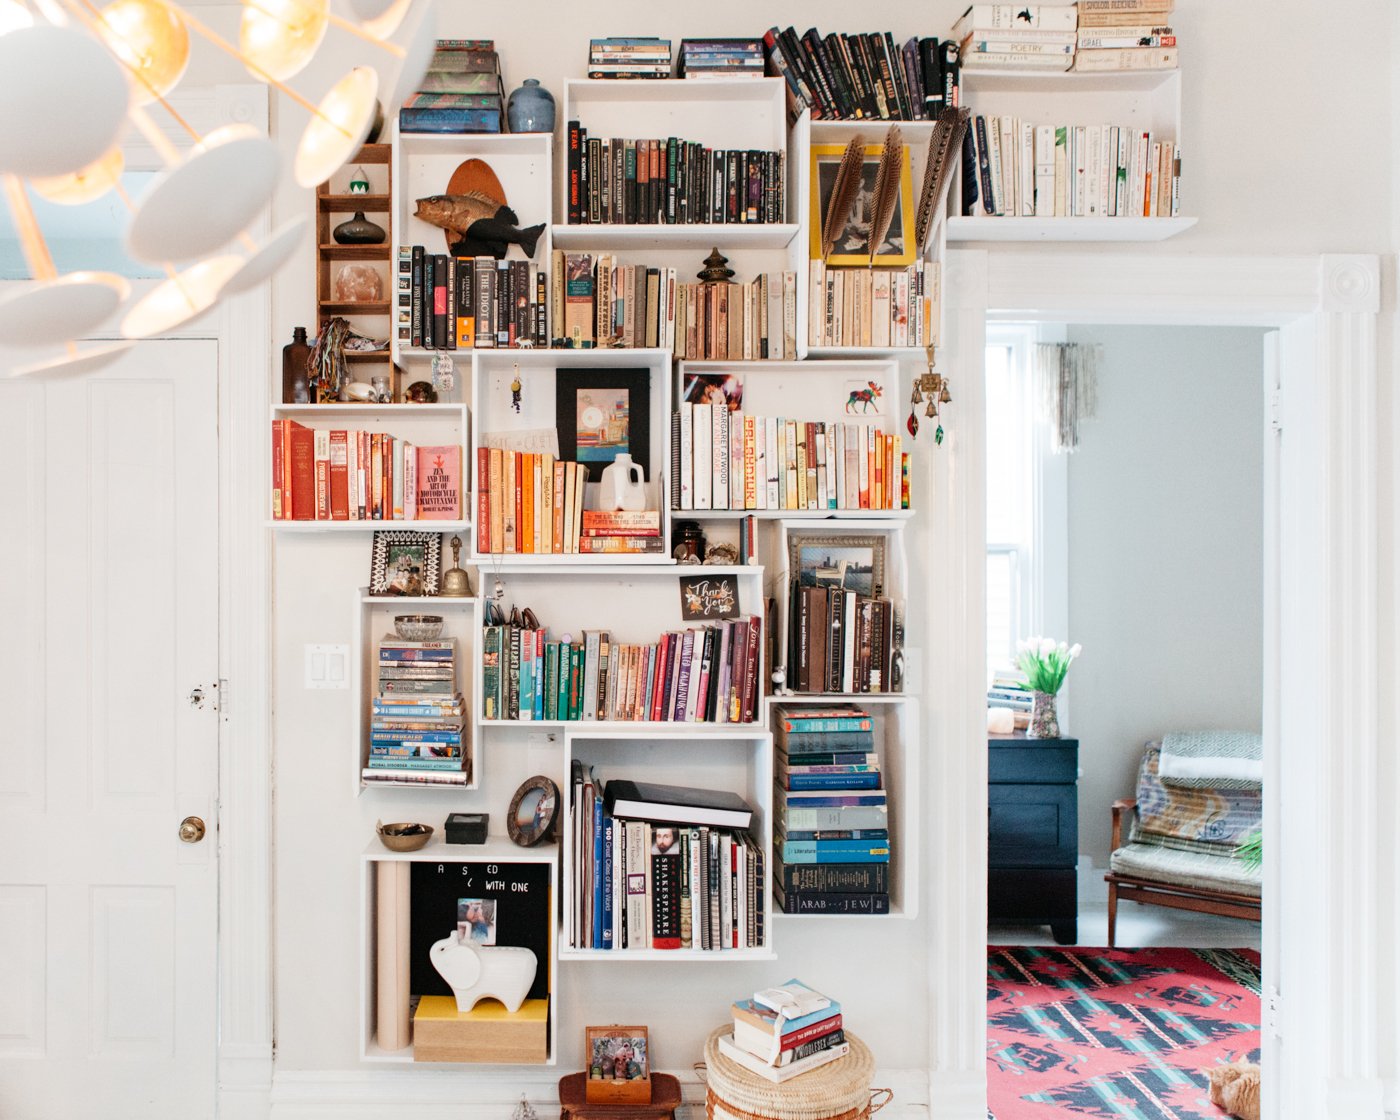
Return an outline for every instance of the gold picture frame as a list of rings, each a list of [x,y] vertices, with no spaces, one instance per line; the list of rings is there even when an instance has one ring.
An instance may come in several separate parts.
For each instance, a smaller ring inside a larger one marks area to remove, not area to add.
[[[915,260],[913,223],[915,216],[912,189],[912,175],[909,145],[902,145],[898,202],[881,252],[871,262],[868,241],[868,202],[871,196],[882,150],[882,144],[866,144],[862,166],[862,182],[845,231],[826,260],[826,265],[900,267],[911,265]],[[822,223],[827,203],[845,147],[838,144],[812,144],[810,160],[810,257],[821,260]]]

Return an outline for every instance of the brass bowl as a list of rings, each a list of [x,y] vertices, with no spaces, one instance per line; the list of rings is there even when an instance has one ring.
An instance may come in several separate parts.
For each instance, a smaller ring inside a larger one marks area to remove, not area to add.
[[[378,824],[377,831],[380,840],[389,850],[397,852],[411,852],[423,848],[430,840],[434,831],[431,826],[410,822],[396,822],[388,824]]]

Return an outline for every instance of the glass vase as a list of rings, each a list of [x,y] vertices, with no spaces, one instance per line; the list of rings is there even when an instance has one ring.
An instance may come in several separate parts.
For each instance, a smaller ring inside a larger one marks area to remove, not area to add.
[[[1036,690],[1033,694],[1033,704],[1026,738],[1045,739],[1058,739],[1060,735],[1057,712],[1056,694]]]

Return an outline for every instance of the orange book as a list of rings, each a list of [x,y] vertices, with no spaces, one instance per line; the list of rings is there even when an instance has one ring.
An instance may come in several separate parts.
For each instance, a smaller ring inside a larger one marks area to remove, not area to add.
[[[554,510],[555,496],[554,487],[555,465],[553,456],[546,453],[541,455],[540,484],[541,507],[539,521],[541,533],[539,547],[541,553],[549,554],[555,552],[554,539]]]
[[[535,497],[534,488],[534,468],[537,457],[534,453],[522,453],[522,476],[520,480],[520,540],[522,553],[535,553],[534,514]]]
[[[503,451],[502,489],[501,494],[502,524],[501,552],[510,554],[517,553],[515,482],[520,456],[518,452]]]
[[[507,500],[513,502],[515,535],[515,552],[520,553],[524,551],[525,531],[523,516],[523,476],[525,455],[517,451],[513,456],[514,461],[513,486],[512,493]]]
[[[348,435],[345,430],[332,430],[329,434],[329,513],[332,520],[349,520]]]
[[[551,544],[553,553],[558,554],[567,551],[564,538],[565,513],[566,499],[565,493],[566,465],[565,461],[556,461],[553,467],[554,474],[553,493],[553,532]]]
[[[491,449],[480,446],[477,450],[476,479],[476,512],[478,551],[482,553],[490,553],[492,544],[491,529],[490,482],[490,471]]]
[[[888,434],[884,436],[885,443],[886,481],[885,494],[885,508],[892,509],[899,507],[898,496],[900,492],[902,482],[900,457],[896,452],[898,437]]]
[[[883,437],[877,431],[874,435],[872,480],[870,505],[872,509],[879,509],[883,508],[884,465],[883,460],[884,446]]]
[[[490,448],[490,478],[489,482],[490,500],[489,537],[490,551],[501,553],[505,551],[503,490],[504,482],[504,457],[501,448]],[[486,552],[487,548],[482,548],[481,552]]]

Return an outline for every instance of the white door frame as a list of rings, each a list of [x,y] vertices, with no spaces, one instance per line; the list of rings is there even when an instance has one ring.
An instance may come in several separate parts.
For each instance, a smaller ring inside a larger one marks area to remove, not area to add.
[[[987,317],[1094,323],[1224,324],[1276,326],[1283,381],[1278,615],[1269,624],[1280,637],[1279,676],[1264,704],[1277,710],[1279,787],[1266,808],[1266,827],[1278,841],[1268,853],[1289,871],[1263,908],[1280,935],[1279,967],[1293,982],[1278,1005],[1278,1066],[1266,1072],[1265,1109],[1271,1120],[1382,1120],[1383,1039],[1377,988],[1390,970],[1381,956],[1378,903],[1382,844],[1378,736],[1377,336],[1380,290],[1378,257],[1358,255],[1264,257],[958,250],[949,253],[945,281],[947,342],[943,360],[955,401],[944,446],[934,453],[930,570],[939,576],[927,599],[931,691],[928,801],[931,826],[930,1112],[941,1120],[985,1119],[986,769],[984,690],[984,560],[974,543],[985,539],[983,352]]]

